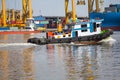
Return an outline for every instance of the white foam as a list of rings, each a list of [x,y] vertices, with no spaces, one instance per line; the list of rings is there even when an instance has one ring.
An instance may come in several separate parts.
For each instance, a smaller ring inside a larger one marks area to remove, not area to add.
[[[83,44],[79,43],[77,44],[73,42],[70,42],[72,43],[68,45],[70,45],[81,46],[87,45],[88,44]]]
[[[77,43],[77,44],[73,42],[69,43],[62,43],[59,45],[63,45],[74,46],[83,46],[87,44],[83,44]]]
[[[25,43],[0,43],[0,47],[4,47],[13,46],[35,46],[37,44]]]
[[[109,37],[100,41],[99,42],[99,43],[103,43],[111,45],[115,44],[117,41],[111,37]]]

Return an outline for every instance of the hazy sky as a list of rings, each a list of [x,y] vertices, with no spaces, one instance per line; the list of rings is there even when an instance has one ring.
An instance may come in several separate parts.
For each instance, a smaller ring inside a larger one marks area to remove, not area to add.
[[[64,7],[65,9],[64,1],[66,0],[32,0],[33,15],[34,16],[40,15],[47,16],[64,16],[65,14]],[[12,9],[10,8],[18,9],[22,9],[22,0],[6,0],[7,8]],[[84,6],[77,6],[76,8],[77,10],[76,11],[78,16],[87,16],[88,14],[87,4],[87,0],[86,1],[86,5]],[[103,0],[105,1],[104,5],[107,6],[112,3],[119,3],[120,5],[120,0]],[[68,5],[71,6],[71,4]],[[70,9],[71,11],[71,8]]]

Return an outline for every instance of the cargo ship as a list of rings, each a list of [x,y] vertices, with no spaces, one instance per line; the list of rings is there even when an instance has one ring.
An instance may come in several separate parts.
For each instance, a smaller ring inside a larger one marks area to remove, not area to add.
[[[90,19],[101,18],[99,19],[104,19],[104,20],[101,25],[101,28],[104,29],[111,29],[117,31],[119,31],[120,29],[120,4],[113,4],[109,5],[109,7],[105,7],[105,11],[101,13],[99,12],[91,12],[90,15]]]

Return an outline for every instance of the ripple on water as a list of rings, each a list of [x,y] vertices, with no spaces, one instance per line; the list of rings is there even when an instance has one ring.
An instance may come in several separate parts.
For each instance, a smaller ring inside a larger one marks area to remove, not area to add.
[[[7,45],[3,45],[3,47],[0,43],[0,80],[9,80],[7,79],[14,80],[60,80],[106,80],[119,80],[120,78],[120,54],[120,40],[119,42],[120,37],[119,32],[114,32],[116,33],[112,35],[112,38],[116,40],[116,41],[112,46],[107,44],[95,45],[80,46],[61,44],[55,44],[41,45],[37,45],[29,44],[27,43],[23,44],[24,42],[27,38],[25,37],[31,37],[28,35],[26,36],[24,35],[20,42],[16,40],[18,38],[14,38],[16,41],[14,43],[10,43],[13,41],[10,41]],[[7,43],[6,38],[3,39],[4,36],[0,36],[0,40],[4,40],[2,41]],[[16,36],[14,35],[14,37],[18,37]],[[11,39],[9,40],[14,40],[12,39]]]

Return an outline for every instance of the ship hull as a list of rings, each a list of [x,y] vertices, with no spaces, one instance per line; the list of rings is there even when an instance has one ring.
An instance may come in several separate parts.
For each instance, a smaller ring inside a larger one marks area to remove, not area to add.
[[[102,23],[101,28],[104,29],[111,29],[116,31],[120,30],[120,12],[108,12],[104,13],[90,13],[90,18],[93,19],[97,18],[104,19],[104,21]]]
[[[110,29],[114,31],[120,31],[120,26],[112,26],[108,27],[110,26],[104,27],[104,26],[100,29],[105,30],[106,30]]]

